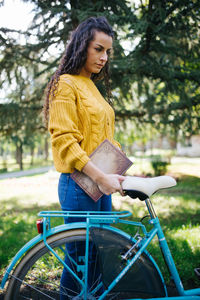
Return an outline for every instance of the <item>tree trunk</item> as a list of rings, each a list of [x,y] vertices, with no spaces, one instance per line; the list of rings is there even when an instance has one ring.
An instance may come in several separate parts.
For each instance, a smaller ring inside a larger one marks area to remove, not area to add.
[[[45,140],[45,147],[44,145],[45,158],[44,158],[46,162],[48,160],[49,154],[49,149],[48,138],[46,135]]]
[[[0,154],[2,157],[2,167],[4,171],[7,171],[7,153],[2,146],[0,150]]]
[[[16,145],[16,161],[18,165],[19,163],[20,170],[23,170],[23,145],[21,141],[20,142],[20,143]]]
[[[30,165],[33,166],[34,162],[34,150],[35,150],[34,146],[31,146],[30,152],[31,156],[31,161]]]

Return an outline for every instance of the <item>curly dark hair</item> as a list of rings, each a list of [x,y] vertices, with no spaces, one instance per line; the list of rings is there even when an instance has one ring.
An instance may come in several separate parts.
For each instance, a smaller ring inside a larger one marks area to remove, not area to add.
[[[58,68],[52,77],[47,87],[46,97],[43,110],[45,119],[46,127],[48,126],[49,110],[49,105],[53,98],[58,85],[59,77],[63,74],[71,74],[75,75],[79,74],[83,66],[85,65],[87,57],[87,51],[89,44],[94,38],[96,31],[103,32],[110,36],[114,39],[114,33],[106,18],[104,17],[90,17],[80,24],[72,33],[71,38],[62,57]],[[108,102],[111,103],[111,94],[109,80],[109,57],[106,64],[98,74],[92,74],[91,78],[94,82],[100,79],[104,79],[107,94]]]

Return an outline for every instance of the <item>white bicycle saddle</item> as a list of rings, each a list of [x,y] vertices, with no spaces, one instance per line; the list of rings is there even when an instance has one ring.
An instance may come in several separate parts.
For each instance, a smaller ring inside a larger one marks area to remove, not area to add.
[[[122,183],[122,188],[126,194],[135,199],[135,198],[139,198],[140,200],[144,200],[148,198],[153,194],[159,190],[164,188],[168,188],[176,185],[176,180],[170,176],[161,176],[150,178],[145,178],[133,176],[125,176],[126,178]]]

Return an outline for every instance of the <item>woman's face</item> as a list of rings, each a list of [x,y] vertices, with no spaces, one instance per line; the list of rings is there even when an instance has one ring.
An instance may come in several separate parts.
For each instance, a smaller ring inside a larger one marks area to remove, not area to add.
[[[112,37],[108,35],[103,32],[100,32],[96,31],[94,37],[94,38],[89,44],[87,51],[87,58],[86,62],[84,66],[81,70],[80,75],[90,78],[92,73],[99,73],[105,65],[108,59],[108,54],[109,56],[112,46]]]

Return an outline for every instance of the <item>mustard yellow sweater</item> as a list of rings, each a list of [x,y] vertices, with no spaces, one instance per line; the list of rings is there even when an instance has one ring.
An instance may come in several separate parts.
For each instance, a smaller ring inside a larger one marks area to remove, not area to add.
[[[78,75],[71,75],[65,74],[60,76],[57,89],[55,96],[50,106],[49,130],[51,135],[52,151],[55,167],[58,172],[65,173],[72,173],[76,168],[80,171],[90,159],[88,157],[99,144],[106,139],[110,140],[116,147],[120,145],[113,139],[114,131],[114,112],[110,105],[105,100],[100,93],[91,79]]]

